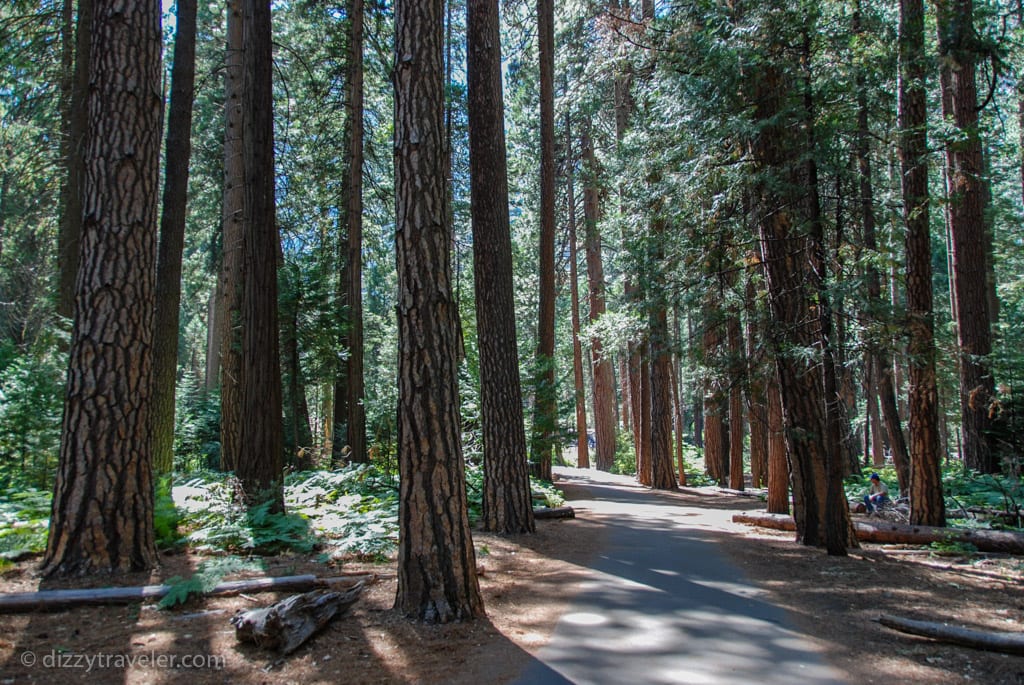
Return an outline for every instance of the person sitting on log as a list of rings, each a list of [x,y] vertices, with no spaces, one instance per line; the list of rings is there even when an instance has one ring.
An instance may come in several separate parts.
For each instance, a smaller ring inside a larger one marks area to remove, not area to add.
[[[887,485],[881,480],[878,473],[872,473],[869,480],[870,485],[868,494],[863,497],[867,514],[870,514],[882,507],[889,499],[889,493]]]

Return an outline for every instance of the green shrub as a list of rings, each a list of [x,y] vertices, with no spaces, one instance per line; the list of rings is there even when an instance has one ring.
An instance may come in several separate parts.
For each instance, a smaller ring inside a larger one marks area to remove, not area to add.
[[[616,448],[613,465],[609,473],[624,475],[636,475],[636,457],[634,445],[631,433],[627,432],[619,432],[616,436]]]

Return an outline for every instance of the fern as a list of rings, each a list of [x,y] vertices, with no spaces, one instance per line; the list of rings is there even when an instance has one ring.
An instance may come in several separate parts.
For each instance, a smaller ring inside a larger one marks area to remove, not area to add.
[[[247,560],[232,556],[209,559],[201,563],[195,574],[188,578],[177,576],[171,578],[166,582],[170,587],[169,592],[158,602],[158,608],[165,609],[185,603],[195,596],[200,596],[213,590],[223,579],[227,574],[252,571],[264,571],[265,567],[262,561]]]

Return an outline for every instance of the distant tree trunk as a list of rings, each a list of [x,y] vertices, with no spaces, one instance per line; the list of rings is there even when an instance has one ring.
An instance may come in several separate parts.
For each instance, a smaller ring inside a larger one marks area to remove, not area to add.
[[[728,391],[718,372],[709,382],[704,401],[703,420],[704,430],[704,451],[705,469],[708,475],[722,485],[726,484],[729,460]],[[706,363],[710,366],[711,357],[723,344],[722,325],[709,317],[705,324],[703,344]]]
[[[684,487],[687,483],[686,466],[683,435],[685,428],[684,409],[683,409],[679,378],[679,359],[674,357],[672,363],[672,392],[674,411],[675,448],[676,452],[678,481]]]
[[[650,486],[653,482],[652,431],[652,390],[650,342],[646,340],[638,346],[637,355],[640,366],[640,388],[639,399],[640,425],[638,459],[637,463],[639,480],[642,484]]]
[[[647,394],[649,409],[648,454],[651,476],[650,485],[655,489],[676,490],[678,486],[674,468],[673,429],[673,387],[674,373],[668,315],[670,297],[667,286],[663,279],[656,279],[648,293],[649,311],[648,321],[649,333],[648,390]],[[651,212],[652,269],[661,270],[666,260],[666,242],[668,238],[667,220],[663,215],[664,210],[662,197],[657,198]],[[656,177],[651,180],[656,183],[662,179]]]
[[[435,624],[484,616],[468,516],[459,414],[457,312],[452,290],[446,184],[444,176],[444,117],[443,0],[400,0],[395,7],[395,54],[399,56],[393,76],[395,91],[395,147],[396,248],[398,279],[397,314],[399,338],[398,371],[398,453],[400,477],[398,575],[395,608],[407,616]]]
[[[245,208],[244,127],[243,118],[243,13],[242,0],[227,0],[227,44],[225,58],[225,125],[224,148],[224,187],[222,197],[222,262],[220,276],[221,316],[220,327],[221,469],[234,472],[238,467],[241,451],[242,397],[240,387],[242,371],[241,338],[243,227]]]
[[[157,561],[153,527],[152,443],[149,424],[160,152],[162,121],[160,6],[155,3],[128,4],[107,0],[97,0],[94,6],[89,76],[88,119],[81,239],[81,265],[76,279],[74,315],[59,463],[43,569],[48,576],[150,569]]]
[[[789,514],[790,510],[789,481],[789,470],[781,392],[778,385],[776,372],[772,370],[772,378],[777,381],[769,384],[767,390],[768,444],[768,489],[766,507],[769,513]]]
[[[157,265],[153,360],[153,394],[150,418],[153,437],[153,467],[156,472],[169,473],[173,470],[173,450],[176,380],[178,361],[178,330],[181,293],[182,256],[184,241],[190,156],[195,60],[196,20],[197,7],[196,0],[177,0],[175,43],[172,72],[167,134],[165,176]]]
[[[507,167],[504,128],[498,0],[468,0],[467,5],[467,68],[471,201],[478,344],[479,349],[481,417],[484,454],[484,479],[482,524],[486,531],[508,534],[534,532],[534,526],[523,415],[516,334],[512,247],[509,217]]]
[[[555,306],[556,298],[555,275],[555,190],[554,86],[554,17],[553,0],[538,0],[538,50],[540,69],[540,138],[541,154],[540,187],[541,192],[539,258],[539,279],[540,283],[533,434],[531,441],[531,458],[539,464],[541,478],[551,480],[552,452],[558,429],[558,417],[555,374]]]
[[[756,488],[766,487],[768,480],[768,427],[767,404],[763,365],[759,362],[757,348],[759,336],[756,320],[756,286],[752,277],[747,277],[745,298],[747,315],[746,336],[746,360],[748,400],[748,419],[750,434],[750,455],[752,486]]]
[[[994,381],[986,357],[992,352],[991,313],[989,309],[984,196],[981,140],[978,125],[976,78],[977,35],[973,22],[973,0],[934,0],[938,24],[940,57],[949,64],[949,97],[944,97],[944,116],[953,122],[962,138],[946,148],[949,191],[949,214],[951,229],[958,340],[961,352],[960,367],[960,390],[964,460],[967,467],[988,473],[999,472],[999,463],[987,440],[989,406],[994,393]]]
[[[62,63],[67,70],[62,81],[67,110],[63,122],[65,126],[61,148],[66,175],[62,188],[62,209],[58,239],[58,259],[59,277],[57,310],[60,315],[70,319],[73,315],[77,273],[80,259],[85,165],[84,156],[87,144],[90,59],[94,10],[94,0],[78,0],[77,30],[74,30],[74,51],[72,68],[71,41],[72,28],[71,21],[73,0],[64,0],[63,47]]]
[[[342,194],[343,204],[339,223],[337,300],[342,333],[338,344],[349,353],[338,369],[334,384],[333,429],[335,438],[332,443],[331,464],[338,467],[343,459],[356,463],[369,463],[369,455],[366,449],[363,360],[362,282],[362,178],[363,156],[363,60],[364,0],[349,0],[347,5],[348,25],[345,75],[346,91],[346,121],[344,131],[345,163]]]
[[[586,183],[584,191],[585,244],[589,289],[589,319],[592,324],[605,313],[605,289],[600,234],[598,226],[600,215],[600,192],[598,184],[598,166],[588,129],[582,135],[583,155]],[[614,465],[616,425],[613,369],[611,360],[604,353],[601,340],[595,336],[591,341],[591,349],[593,372],[594,423],[597,442],[596,465],[599,470],[609,471]]]
[[[881,409],[883,414],[901,492],[909,488],[909,457],[900,420],[890,352],[873,341],[867,351],[870,367],[874,369]],[[863,72],[859,71],[857,76],[858,120],[855,154],[859,178],[860,209],[864,248],[872,255],[878,252],[869,142],[870,138],[867,95]],[[874,319],[882,317],[881,276],[873,259],[869,259],[866,273],[868,309]],[[853,18],[854,32],[861,33],[859,6]],[[873,396],[869,401],[869,409],[875,403]]]
[[[878,370],[874,360],[869,354],[865,366],[865,381],[866,423],[869,440],[867,446],[871,454],[871,464],[879,469],[885,465],[885,453],[878,404],[877,382]]]
[[[945,516],[938,428],[938,405],[933,324],[933,303],[927,154],[926,63],[924,41],[924,10],[922,0],[899,0],[899,83],[898,114],[904,223],[906,227],[906,279],[910,389],[909,394],[909,419],[911,450],[911,463],[909,489],[911,504],[911,522],[916,525],[945,526]]]
[[[218,387],[220,367],[219,358],[219,346],[220,342],[218,334],[221,327],[220,322],[221,313],[219,307],[220,299],[220,281],[218,277],[214,290],[210,295],[207,305],[207,334],[206,357],[204,388],[207,393],[215,391]]]
[[[298,319],[302,306],[298,269],[290,268],[285,287],[285,294],[281,301],[282,308],[280,313],[282,321],[281,339],[283,348],[282,355],[285,365],[284,376],[287,382],[283,387],[285,432],[283,437],[288,466],[296,466],[299,470],[307,470],[312,467],[308,450],[313,441],[309,418],[309,410],[304,379],[301,367],[298,334]]]
[[[240,441],[246,457],[239,458],[236,470],[246,497],[252,502],[272,500],[274,509],[283,509],[282,468],[283,445],[282,422],[282,393],[279,348],[277,263],[280,249],[275,207],[275,193],[272,80],[272,40],[270,0],[244,0],[244,54],[243,97],[245,192],[243,238],[243,272],[241,321],[243,367],[240,386],[242,410]]]
[[[347,312],[344,346],[348,349],[345,389],[347,395],[343,406],[346,410],[346,443],[349,448],[348,458],[354,463],[369,463],[366,440],[363,357],[364,353],[362,283],[363,143],[364,126],[363,119],[363,66],[364,0],[348,0],[348,49],[346,75],[347,154],[344,189],[345,214],[347,237],[344,247],[348,253],[343,274],[347,279],[345,290],[345,301]]]
[[[576,210],[572,146],[570,116],[566,114],[567,186],[568,241],[569,245],[571,313],[573,344],[574,374],[574,388],[577,442],[577,467],[582,468],[590,468],[586,413],[586,398],[582,348],[579,297]]]
[[[618,358],[618,370],[621,386],[621,409],[617,412],[621,420],[622,431],[631,433],[633,431],[632,414],[630,410],[630,387],[629,354],[627,350],[624,354],[620,351]],[[617,421],[617,426],[621,422]]]
[[[737,313],[730,312],[726,325],[730,364],[733,371],[729,389],[728,405],[729,409],[729,487],[736,490],[745,490],[744,467],[744,435],[743,386],[740,379],[743,375],[738,366],[743,363],[743,351],[741,323]]]

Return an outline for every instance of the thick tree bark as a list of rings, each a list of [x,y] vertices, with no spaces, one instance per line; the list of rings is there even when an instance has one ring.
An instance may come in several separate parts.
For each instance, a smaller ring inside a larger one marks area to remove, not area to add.
[[[220,327],[221,469],[232,472],[238,468],[241,451],[242,400],[240,390],[242,370],[241,337],[243,226],[245,207],[245,187],[243,101],[243,13],[242,0],[227,0],[227,42],[225,58],[225,80],[224,187],[222,197],[222,261],[220,275]]]
[[[937,526],[945,526],[945,511],[942,484],[938,421],[938,401],[935,362],[931,252],[928,203],[924,27],[924,10],[921,0],[901,0],[899,24],[899,95],[898,112],[904,221],[906,225],[906,278],[909,367],[909,420],[911,451],[910,493],[912,523]]]
[[[761,70],[754,94],[754,115],[757,122],[765,122],[753,142],[753,156],[761,170],[782,176],[774,186],[763,184],[760,190],[758,226],[773,325],[770,335],[778,371],[788,448],[798,540],[809,546],[827,546],[831,552],[839,553],[826,507],[827,455],[826,418],[824,414],[824,383],[821,364],[796,357],[788,350],[820,347],[820,323],[813,315],[808,280],[811,241],[795,227],[797,220],[788,208],[798,207],[806,200],[794,192],[804,180],[797,166],[798,141],[793,138],[793,128],[780,119],[783,97],[793,89],[778,67],[770,64]]]
[[[467,68],[472,227],[480,380],[481,417],[484,455],[484,479],[482,525],[486,531],[510,534],[534,532],[516,338],[512,248],[508,206],[508,188],[502,90],[498,0],[469,0],[467,7]],[[550,453],[547,457],[547,469],[550,473]]]
[[[395,122],[396,242],[398,281],[397,313],[399,334],[398,450],[400,478],[398,580],[395,608],[410,617],[436,624],[484,616],[484,609],[476,573],[475,555],[469,528],[459,416],[457,310],[453,295],[444,154],[444,0],[400,0],[395,7]]]
[[[162,120],[160,7],[154,3],[125,4],[111,0],[98,0],[94,6],[89,75],[88,122],[81,238],[81,263],[76,279],[74,315],[59,463],[43,569],[51,575],[144,570],[157,562],[153,528],[152,442],[149,429],[160,143]]]
[[[591,323],[596,322],[605,313],[605,289],[600,232],[598,226],[600,215],[600,190],[598,185],[599,169],[589,132],[585,130],[582,137],[583,161],[587,181],[584,189],[585,245],[589,290],[589,319]],[[601,340],[595,336],[591,341],[593,385],[594,423],[597,442],[596,455],[596,468],[607,472],[614,465],[616,428],[614,384],[614,375],[611,359],[605,354]]]
[[[243,272],[241,321],[242,327],[241,421],[240,444],[245,450],[235,469],[249,501],[272,501],[275,509],[283,508],[282,471],[283,444],[282,423],[282,394],[279,348],[277,263],[280,249],[275,206],[275,192],[272,77],[272,37],[270,0],[244,0],[243,119],[244,125],[245,209],[243,213]]]
[[[934,0],[938,24],[940,57],[948,64],[949,97],[943,97],[944,116],[954,124],[960,135],[957,142],[946,146],[954,290],[956,303],[958,343],[960,348],[960,400],[963,437],[963,459],[968,467],[988,473],[996,473],[1000,467],[986,436],[989,425],[989,406],[994,394],[994,381],[987,358],[992,350],[992,318],[989,306],[986,251],[985,210],[981,140],[979,128],[975,69],[979,40],[973,24],[973,0]]]
[[[184,243],[191,144],[193,93],[195,77],[196,0],[177,0],[175,44],[172,72],[167,134],[165,176],[157,265],[156,298],[153,359],[153,396],[150,418],[153,436],[153,467],[156,472],[169,473],[173,470],[173,447],[175,412],[175,397],[178,355],[178,330],[181,290],[182,256]]]
[[[555,205],[554,62],[554,0],[538,0],[538,49],[540,72],[540,140],[541,154],[540,185],[539,294],[538,339],[535,357],[535,391],[533,433],[531,440],[531,459],[538,464],[542,479],[551,480],[552,453],[558,430],[558,419],[555,370],[555,307],[556,297],[555,274]]]
[[[66,175],[62,189],[62,210],[58,239],[58,262],[59,276],[57,310],[60,315],[70,319],[74,314],[74,299],[76,291],[76,277],[80,262],[83,201],[88,123],[88,104],[90,81],[90,60],[93,30],[94,0],[78,0],[77,28],[74,32],[73,68],[71,58],[71,16],[72,0],[65,0],[63,34],[63,50],[62,63],[65,69],[74,71],[63,76],[70,82],[62,82],[62,88],[66,89],[66,126],[61,148]]]

